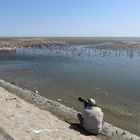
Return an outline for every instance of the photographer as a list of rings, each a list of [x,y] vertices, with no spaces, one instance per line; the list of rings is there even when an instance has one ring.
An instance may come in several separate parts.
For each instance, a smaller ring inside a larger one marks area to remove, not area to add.
[[[104,115],[101,109],[102,108],[97,107],[96,104],[95,100],[93,99],[88,99],[87,101],[81,98],[81,97],[77,98],[79,99],[79,101],[84,103],[84,109],[82,113],[83,114],[79,113],[78,112],[77,116],[79,120],[82,127],[88,132],[92,134],[95,134],[96,135],[100,133],[102,129],[103,125],[103,117]]]

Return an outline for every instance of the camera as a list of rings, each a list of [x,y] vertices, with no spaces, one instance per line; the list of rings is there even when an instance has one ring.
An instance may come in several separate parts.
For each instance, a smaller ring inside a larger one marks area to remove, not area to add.
[[[79,101],[84,103],[84,107],[87,107],[88,103],[89,102],[81,97],[78,98]]]

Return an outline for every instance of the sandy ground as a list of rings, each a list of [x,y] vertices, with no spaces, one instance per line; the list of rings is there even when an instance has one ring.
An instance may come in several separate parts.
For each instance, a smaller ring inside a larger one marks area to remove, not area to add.
[[[74,130],[75,129],[70,129],[70,125],[67,123],[59,119],[48,111],[42,110],[37,107],[33,105],[28,103],[22,99],[10,93],[6,90],[4,88],[0,87],[0,128],[1,128],[7,133],[15,140],[65,140],[96,140],[100,139],[94,136],[88,136],[84,135],[79,132]]]

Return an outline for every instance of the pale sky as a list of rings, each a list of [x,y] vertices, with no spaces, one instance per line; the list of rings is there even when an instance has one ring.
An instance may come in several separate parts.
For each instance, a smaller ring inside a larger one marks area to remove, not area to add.
[[[136,37],[140,37],[140,0],[0,0],[0,37],[78,37]]]

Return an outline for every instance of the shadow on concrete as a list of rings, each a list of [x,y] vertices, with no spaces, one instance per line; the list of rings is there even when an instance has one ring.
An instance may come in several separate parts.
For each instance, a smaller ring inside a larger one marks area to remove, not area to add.
[[[69,128],[74,130],[80,132],[80,134],[87,136],[98,136],[93,134],[92,134],[85,131],[84,129],[80,124],[76,123],[70,123],[70,127]]]
[[[70,126],[69,128],[74,130],[80,132],[81,135],[90,136],[95,136],[100,139],[107,140],[113,140],[111,139],[106,135],[102,133],[101,133],[97,135],[92,134],[85,131],[83,127],[78,123],[70,123],[69,122]]]

